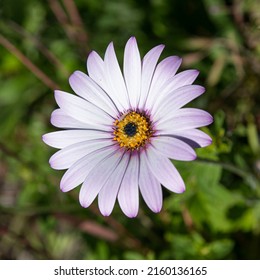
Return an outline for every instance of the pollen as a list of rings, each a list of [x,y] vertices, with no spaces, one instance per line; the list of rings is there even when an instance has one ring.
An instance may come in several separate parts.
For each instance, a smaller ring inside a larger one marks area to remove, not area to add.
[[[120,147],[124,148],[128,150],[135,150],[146,145],[153,133],[151,127],[151,123],[148,117],[144,114],[132,111],[122,116],[120,119],[119,119],[114,122],[114,140],[117,141]]]

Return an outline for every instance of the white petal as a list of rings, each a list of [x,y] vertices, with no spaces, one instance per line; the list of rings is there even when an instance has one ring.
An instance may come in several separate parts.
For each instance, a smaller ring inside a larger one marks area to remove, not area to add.
[[[135,37],[131,37],[128,41],[125,47],[124,56],[124,75],[131,107],[134,111],[137,107],[140,96],[141,84],[141,60],[140,55]]]
[[[144,200],[150,209],[154,212],[160,212],[162,207],[162,189],[160,183],[150,171],[147,164],[147,159],[144,151],[140,156],[140,171],[139,184],[141,193],[144,199]]]
[[[119,163],[122,157],[122,151],[118,150],[103,160],[98,164],[86,178],[81,188],[79,197],[80,203],[85,208],[89,206],[93,201],[97,195],[111,175]]]
[[[74,130],[70,130],[58,131],[45,134],[42,138],[45,143],[55,148],[59,148],[61,149],[66,147],[70,145],[85,141],[87,140],[104,138],[108,138],[112,136],[112,131],[111,133],[103,131],[88,129],[80,130],[76,129]]]
[[[159,63],[155,71],[150,90],[147,100],[146,105],[146,109],[150,109],[157,99],[163,97],[165,92],[165,88],[167,88],[168,82],[170,78],[174,77],[174,76],[181,64],[182,60],[182,59],[176,56],[171,57],[167,58],[166,59]]]
[[[151,111],[151,113],[153,116],[153,120],[155,121],[168,115],[185,105],[205,92],[205,88],[201,86],[197,85],[186,85],[175,90],[170,94],[166,97],[161,99],[161,102],[157,102],[153,107]]]
[[[129,161],[129,154],[125,154],[103,187],[100,191],[98,197],[98,202],[99,208],[101,212],[104,216],[109,216],[111,213],[113,209],[119,189],[124,175]]]
[[[190,69],[192,70],[186,70],[181,72],[177,74],[169,80],[167,84],[165,84],[164,92],[166,93],[170,93],[177,89],[186,85],[191,85],[199,75],[199,71],[194,69]]]
[[[69,191],[82,183],[94,167],[98,164],[109,155],[113,153],[114,153],[115,148],[113,147],[106,147],[101,149],[100,149],[93,152],[85,156],[73,164],[65,173],[62,178],[60,185],[61,190],[65,192]]]
[[[82,129],[80,128],[87,129],[93,129],[96,127],[93,125],[87,124],[79,121],[70,116],[67,115],[64,111],[60,109],[57,109],[53,111],[51,117],[51,121],[52,125],[53,125],[60,128],[69,128]]]
[[[174,91],[181,87],[188,85],[190,85],[194,82],[197,77],[199,73],[199,71],[195,70],[188,70],[181,72],[174,76],[169,79],[168,80],[168,81],[164,83],[162,87],[156,91],[154,95],[155,97],[150,104],[150,106],[154,106],[154,105],[159,103],[163,99],[167,99],[172,95]]]
[[[171,162],[167,157],[163,156],[158,152],[157,152],[151,145],[147,151],[147,160],[149,168],[152,173],[162,185],[171,191],[175,192],[176,193],[180,193],[184,192],[185,188],[185,185],[179,173]]]
[[[182,141],[178,139],[171,137],[164,136],[152,138],[152,144],[156,150],[165,156],[172,159],[186,161],[190,161],[196,159],[196,154],[195,152],[189,145]]]
[[[55,90],[55,98],[57,103],[64,112],[68,115],[80,121],[81,122],[91,124],[95,124],[96,127],[100,129],[105,129],[113,122],[113,118],[104,112],[104,111],[83,99],[71,94],[61,91]]]
[[[76,71],[70,76],[69,81],[72,88],[75,93],[103,110],[109,114],[113,116],[117,116],[118,112],[115,106],[111,100],[101,87],[100,87],[90,78],[87,75],[80,71]]]
[[[165,133],[167,130],[167,133],[174,134],[175,131],[187,130],[190,129],[206,126],[212,123],[213,119],[211,115],[205,111],[203,110],[192,108],[183,108],[174,112],[168,117],[170,118],[161,118],[156,124],[156,130],[160,133]]]
[[[92,51],[89,55],[87,61],[87,68],[89,76],[101,87],[105,90],[107,90],[107,86],[105,76],[105,70],[104,62],[98,54],[94,51]]]
[[[109,89],[108,93],[112,98],[120,112],[122,112],[127,109],[129,109],[129,101],[127,92],[124,79],[118,63],[113,44],[114,43],[110,43],[107,48],[105,55],[104,61],[105,65],[105,71],[106,79]]]
[[[51,157],[49,161],[52,168],[55,169],[59,170],[66,169],[70,167],[77,161],[81,158],[90,153],[94,151],[104,147],[113,145],[114,141],[110,139],[92,139],[94,140],[89,140],[71,145],[57,152]]]
[[[122,181],[121,186],[119,190],[118,197],[118,201],[121,208],[125,215],[131,218],[136,217],[138,213],[139,203],[138,180],[139,182],[139,158],[137,154],[131,156],[129,163]]]
[[[152,78],[154,74],[155,68],[159,58],[164,48],[164,45],[159,45],[150,50],[144,57],[142,61],[142,67],[141,88],[141,94],[140,98],[139,107],[141,109],[143,109],[145,103],[150,89]]]
[[[180,57],[176,56],[171,56],[164,59],[157,65],[154,75],[151,87],[151,90],[155,90],[156,92],[156,88],[159,89],[171,78],[175,75],[181,64],[182,60]]]
[[[212,142],[212,140],[207,134],[200,130],[196,129],[191,129],[187,130],[183,130],[174,132],[174,134],[167,133],[167,131],[164,132],[164,134],[160,133],[159,132],[158,136],[168,136],[177,138],[183,141],[188,144],[192,147],[194,148],[205,147],[211,144]]]

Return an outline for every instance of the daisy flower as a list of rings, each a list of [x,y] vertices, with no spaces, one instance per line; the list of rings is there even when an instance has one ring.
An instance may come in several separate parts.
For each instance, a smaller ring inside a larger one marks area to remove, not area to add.
[[[138,214],[139,204],[139,194],[141,194],[145,202],[154,213],[161,210],[163,201],[162,186],[175,193],[182,193],[186,189],[182,178],[170,160],[192,161],[197,157],[194,148],[208,146],[211,142],[211,138],[206,134],[197,128],[209,125],[213,120],[212,116],[203,110],[192,108],[181,108],[186,104],[204,93],[205,89],[199,85],[191,85],[199,74],[198,70],[187,70],[176,74],[182,59],[174,55],[157,62],[165,46],[160,45],[153,48],[141,59],[136,39],[132,36],[126,44],[124,52],[123,71],[121,71],[112,42],[108,45],[103,59],[93,50],[89,55],[87,61],[88,75],[76,70],[69,78],[70,85],[76,95],[59,90],[55,90],[55,98],[59,108],[52,113],[51,122],[56,127],[66,129],[61,131],[53,132],[43,135],[43,141],[50,146],[61,149],[50,158],[50,164],[53,169],[61,170],[67,169],[60,182],[61,191],[67,192],[82,184],[79,195],[80,204],[84,207],[88,207],[98,195],[99,209],[104,216],[110,215],[117,199],[122,210],[128,217],[134,217]]]

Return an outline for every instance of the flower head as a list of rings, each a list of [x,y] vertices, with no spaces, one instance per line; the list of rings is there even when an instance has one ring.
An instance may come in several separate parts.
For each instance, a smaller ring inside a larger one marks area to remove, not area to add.
[[[43,134],[43,141],[52,147],[61,149],[50,158],[50,166],[55,169],[68,169],[62,178],[60,185],[62,191],[66,192],[82,184],[79,196],[80,203],[84,207],[88,207],[98,195],[98,202],[101,213],[106,216],[111,214],[117,197],[121,210],[129,217],[134,217],[138,214],[139,202],[139,190],[145,202],[152,211],[159,212],[162,207],[162,185],[169,190],[181,194],[185,189],[185,184],[170,159],[186,161],[190,161],[196,159],[196,154],[193,148],[204,147],[211,143],[211,138],[206,134],[197,128],[209,125],[213,120],[210,114],[200,109],[182,107],[203,93],[205,89],[201,86],[192,84],[198,75],[198,70],[187,70],[176,74],[182,60],[176,56],[170,56],[157,63],[164,46],[160,45],[153,48],[141,59],[136,40],[131,36],[125,47],[123,69],[122,73],[115,53],[113,43],[109,43],[103,60],[95,51],[91,52],[87,60],[88,75],[78,71],[74,72],[69,79],[70,86],[78,96],[58,90],[55,91],[55,99],[60,108],[52,112],[51,123],[55,126],[66,130]]]

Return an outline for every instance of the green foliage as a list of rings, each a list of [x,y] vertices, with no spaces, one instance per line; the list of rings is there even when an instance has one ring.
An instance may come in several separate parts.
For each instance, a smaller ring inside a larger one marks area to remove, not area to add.
[[[2,0],[0,11],[0,216],[0,258],[11,259],[211,259],[259,259],[260,217],[260,121],[259,108],[260,68],[259,13],[260,5],[259,1],[192,0],[108,1],[85,0],[71,1]],[[41,142],[41,135],[54,130],[49,123],[50,114],[56,106],[53,96],[53,89],[58,88],[69,91],[68,76],[77,69],[85,71],[85,61],[89,52],[93,49],[102,54],[110,41],[114,40],[118,56],[122,58],[124,46],[130,35],[136,35],[142,55],[157,44],[166,44],[164,55],[179,55],[183,57],[182,69],[197,68],[201,73],[197,83],[206,86],[207,90],[203,96],[189,105],[207,110],[214,116],[214,124],[203,130],[213,138],[213,144],[204,149],[197,149],[198,160],[191,162],[173,162],[181,173],[186,184],[186,193],[174,194],[164,190],[164,207],[160,214],[152,214],[141,200],[139,216],[135,219],[126,218],[117,205],[110,217],[104,218],[99,213],[96,202],[88,209],[81,208],[78,202],[78,189],[64,194],[59,189],[59,182],[63,173],[50,169],[48,162],[50,156],[54,151]]]

